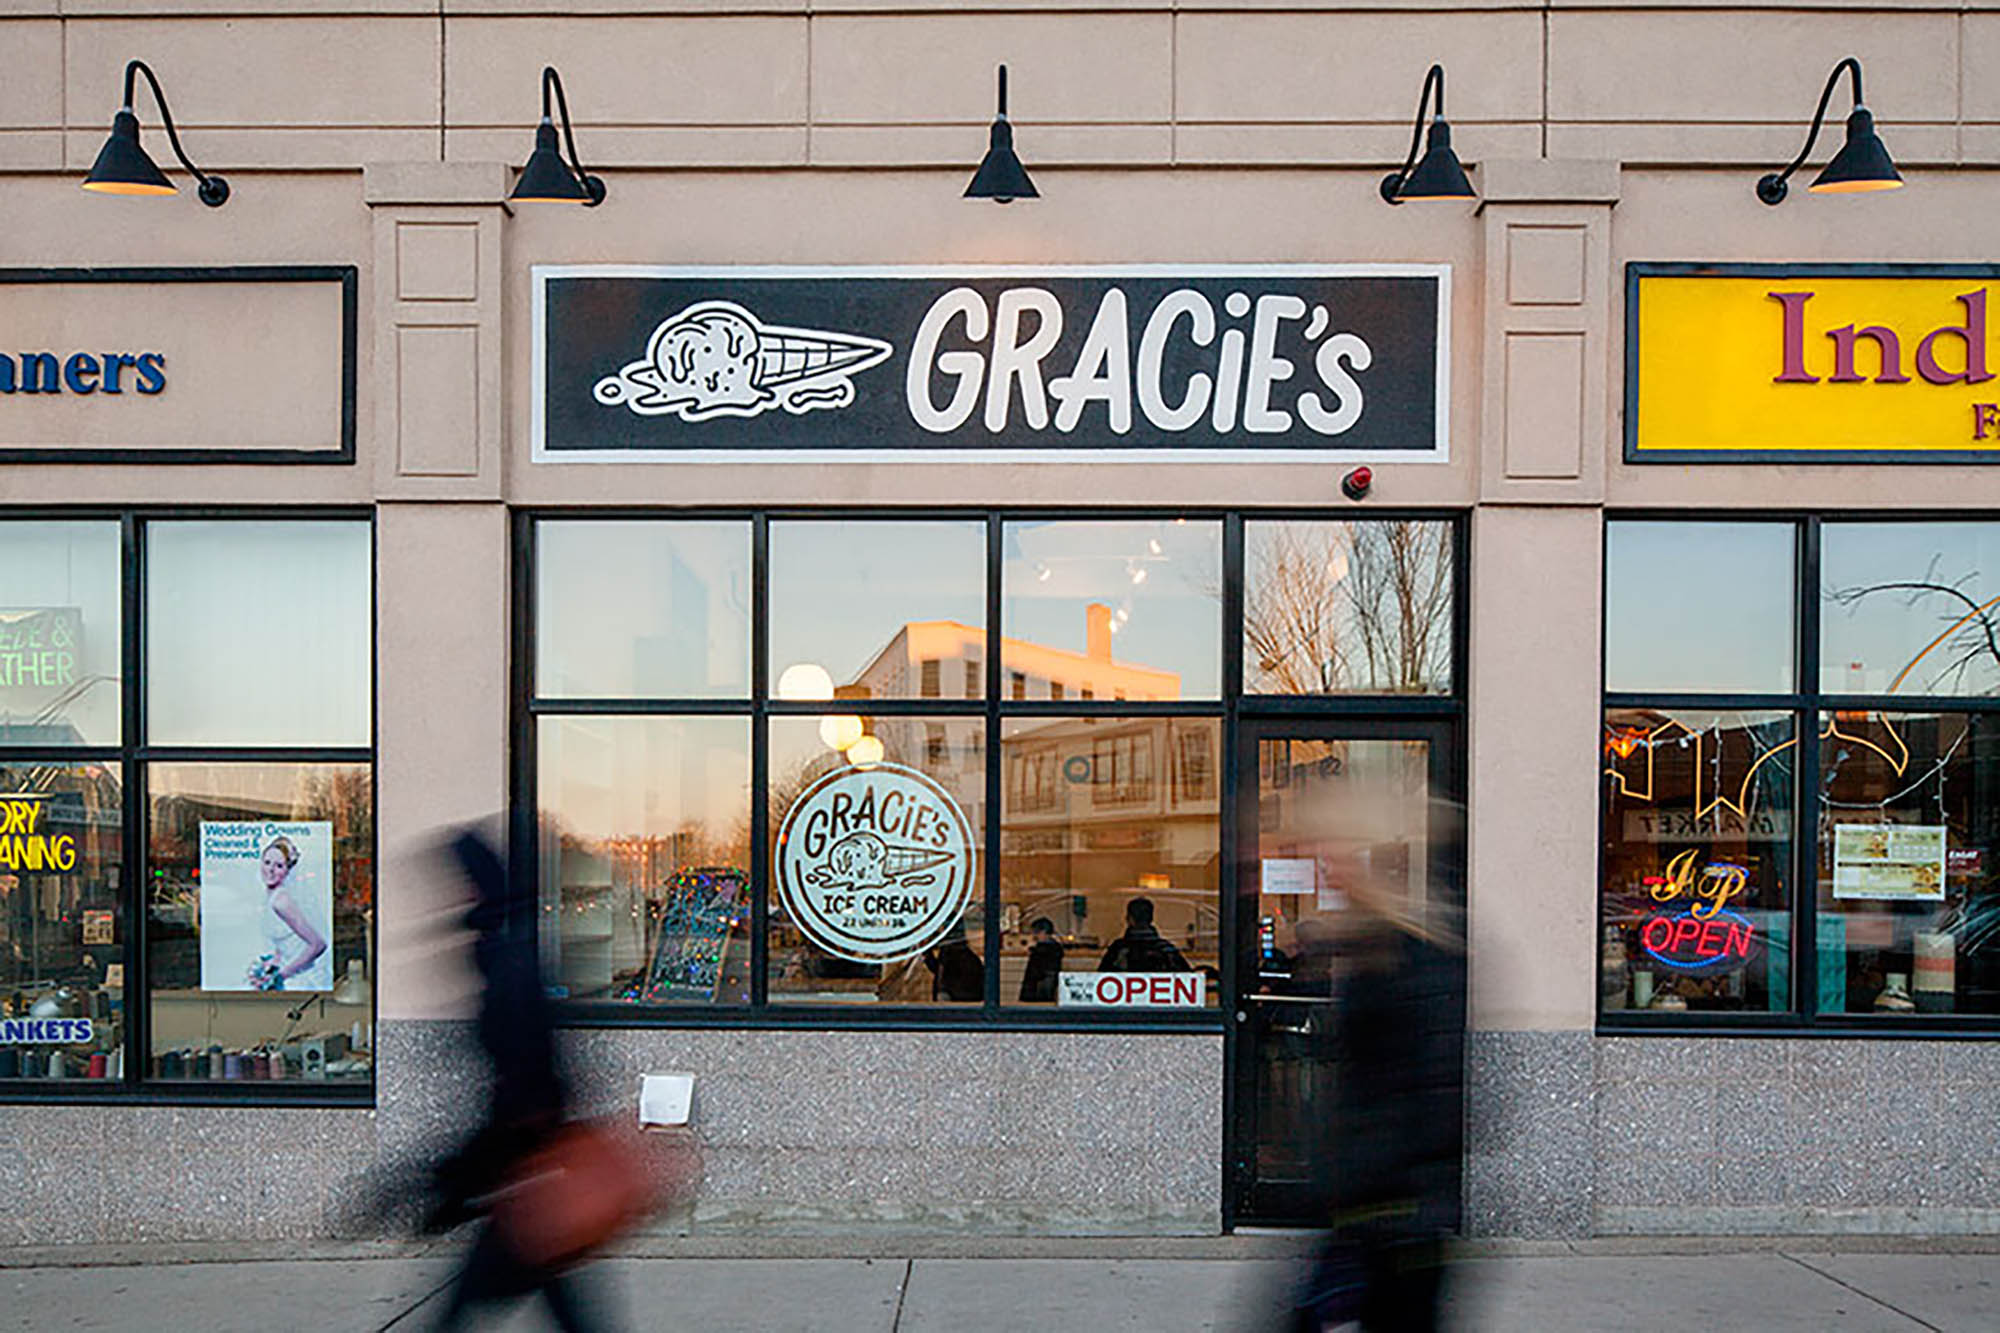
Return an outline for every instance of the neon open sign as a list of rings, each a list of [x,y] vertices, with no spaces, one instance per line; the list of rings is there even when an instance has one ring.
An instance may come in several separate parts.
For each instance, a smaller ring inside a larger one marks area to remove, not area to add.
[[[1755,944],[1755,925],[1744,916],[1724,908],[1708,916],[1698,915],[1698,908],[1671,914],[1658,914],[1648,918],[1640,928],[1640,942],[1647,953],[1659,964],[1682,971],[1718,970],[1747,963]]]

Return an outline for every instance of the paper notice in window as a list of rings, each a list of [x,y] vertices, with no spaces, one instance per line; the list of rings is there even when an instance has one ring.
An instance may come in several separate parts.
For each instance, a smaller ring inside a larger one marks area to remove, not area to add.
[[[1835,899],[1929,901],[1943,900],[1946,875],[1947,835],[1946,826],[1867,824],[1841,824],[1834,827],[1834,893]]]
[[[1316,862],[1313,858],[1264,858],[1261,862],[1263,894],[1274,896],[1307,895],[1315,893],[1317,887]]]

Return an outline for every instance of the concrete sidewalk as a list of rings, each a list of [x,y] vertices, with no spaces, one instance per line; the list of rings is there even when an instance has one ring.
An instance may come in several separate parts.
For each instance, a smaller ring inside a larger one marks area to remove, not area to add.
[[[1298,1238],[1245,1236],[1189,1241],[942,1239],[922,1244],[886,1238],[792,1242],[641,1238],[595,1267],[593,1280],[629,1329],[859,1333],[938,1333],[974,1330],[1192,1331],[1273,1329],[1305,1262]],[[2000,1249],[1989,1242],[1669,1241],[1470,1247],[1455,1273],[1454,1327],[1475,1330],[1659,1330],[1683,1333],[1720,1329],[1989,1330],[2000,1328]],[[0,1330],[196,1330],[200,1333],[267,1333],[272,1328],[421,1331],[434,1319],[454,1265],[450,1246],[345,1246],[269,1247],[247,1256],[212,1247],[15,1251],[0,1266]],[[513,1331],[547,1327],[539,1310],[522,1309],[482,1326]]]

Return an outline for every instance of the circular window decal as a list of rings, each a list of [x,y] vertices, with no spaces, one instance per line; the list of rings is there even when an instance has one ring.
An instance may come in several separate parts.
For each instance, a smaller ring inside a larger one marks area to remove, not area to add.
[[[940,785],[921,772],[893,764],[838,769],[814,782],[788,809],[780,830],[776,855],[778,887],[787,914],[816,945],[836,956],[863,963],[887,963],[915,956],[939,940],[962,914],[970,894],[975,865],[970,825],[958,805]]]

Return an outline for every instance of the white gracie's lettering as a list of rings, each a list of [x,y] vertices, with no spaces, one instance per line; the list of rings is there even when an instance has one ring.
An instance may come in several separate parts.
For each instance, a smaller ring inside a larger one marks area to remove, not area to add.
[[[1246,337],[1241,329],[1230,328],[1222,335],[1211,424],[1216,433],[1227,435],[1236,429]],[[1251,304],[1249,297],[1241,292],[1231,292],[1225,300],[1224,309],[1230,317],[1240,319],[1250,312]]]
[[[1286,411],[1271,408],[1269,400],[1273,384],[1290,379],[1294,372],[1293,362],[1276,354],[1276,341],[1281,321],[1303,319],[1307,308],[1303,300],[1293,295],[1273,294],[1260,297],[1256,303],[1256,315],[1251,337],[1250,357],[1243,415],[1244,428],[1251,433],[1283,433],[1292,429],[1292,416]]]
[[[1049,392],[1059,403],[1054,419],[1058,430],[1067,433],[1075,429],[1088,402],[1095,399],[1105,402],[1111,431],[1122,436],[1130,431],[1132,422],[1132,389],[1126,295],[1116,287],[1106,291],[1072,373],[1049,381]]]
[[[1060,303],[1051,292],[1040,288],[1014,288],[1000,294],[996,312],[984,419],[989,432],[1000,433],[1006,429],[1014,380],[1020,381],[1023,417],[1029,428],[1039,430],[1047,425],[1048,414],[1040,363],[1060,338],[1064,322]],[[1021,340],[1022,314],[1032,310],[1038,317],[1037,327],[1024,344]]]
[[[1341,363],[1343,359],[1356,370],[1366,370],[1372,362],[1372,351],[1364,340],[1352,333],[1341,333],[1328,338],[1319,348],[1315,358],[1315,369],[1323,383],[1335,396],[1336,407],[1330,412],[1322,409],[1317,393],[1309,392],[1301,394],[1297,404],[1300,417],[1310,429],[1324,435],[1339,435],[1359,422],[1363,408],[1363,394],[1360,384]]]
[[[1018,384],[1021,428],[1040,432],[1052,422],[1059,433],[1075,433],[1092,405],[1102,403],[1109,431],[1124,436],[1134,427],[1134,402],[1151,430],[1180,435],[1207,424],[1216,434],[1286,435],[1299,423],[1321,436],[1342,435],[1361,421],[1365,400],[1358,374],[1372,366],[1373,349],[1352,332],[1333,332],[1330,312],[1293,294],[1230,292],[1223,303],[1226,328],[1207,296],[1187,287],[1167,293],[1147,314],[1133,363],[1130,299],[1122,287],[1106,289],[1068,372],[1045,377],[1043,365],[1062,339],[1065,313],[1054,293],[1039,287],[1018,287],[999,292],[993,307],[973,288],[957,287],[939,296],[923,317],[912,342],[905,387],[910,416],[923,430],[942,435],[968,426],[983,401],[983,425],[994,435],[1008,431]],[[1285,407],[1283,386],[1297,377],[1298,365],[1278,351],[1290,322],[1308,321],[1291,336],[1315,348],[1313,365],[1320,387],[1304,389]],[[1168,385],[1169,346],[1177,335],[1195,349],[1213,349],[1208,369],[1188,371],[1182,385]],[[949,401],[939,406],[932,383],[939,376],[951,382]],[[954,331],[973,347],[940,351]]]
[[[984,341],[989,331],[989,310],[983,298],[972,288],[960,287],[948,291],[933,303],[920,325],[914,341],[906,373],[906,396],[910,413],[920,427],[935,434],[957,430],[969,420],[978,402],[985,368],[985,360],[979,351],[957,351],[938,354],[938,345],[949,323],[955,318],[963,318],[966,338],[975,343]],[[931,396],[932,363],[938,371],[957,381],[950,402],[939,410]]]
[[[1214,341],[1216,316],[1208,300],[1200,292],[1183,288],[1170,293],[1155,307],[1142,335],[1139,349],[1137,390],[1141,409],[1150,425],[1161,431],[1177,433],[1192,428],[1206,411],[1214,383],[1209,375],[1198,371],[1190,375],[1180,404],[1169,407],[1164,396],[1163,367],[1166,345],[1176,321],[1185,316],[1190,322],[1190,339],[1196,346],[1207,347]]]

